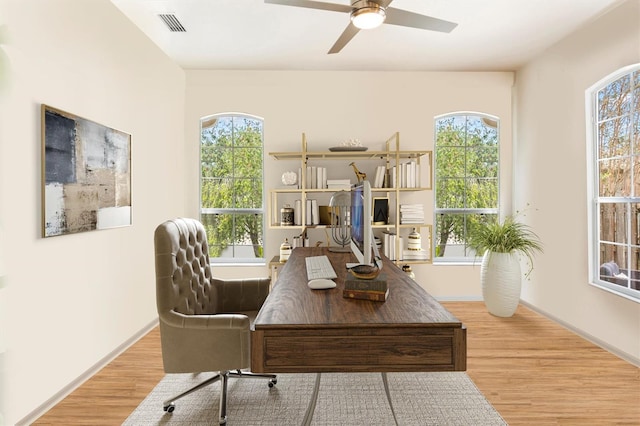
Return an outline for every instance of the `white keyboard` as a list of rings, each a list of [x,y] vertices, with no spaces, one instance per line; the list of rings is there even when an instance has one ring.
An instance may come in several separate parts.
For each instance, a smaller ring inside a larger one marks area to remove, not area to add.
[[[305,258],[307,273],[308,280],[317,279],[331,279],[338,278],[327,256],[322,255],[320,256],[310,256]]]

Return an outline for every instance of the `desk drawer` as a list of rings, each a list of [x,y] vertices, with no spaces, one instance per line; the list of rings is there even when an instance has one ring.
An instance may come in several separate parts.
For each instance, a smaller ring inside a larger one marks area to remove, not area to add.
[[[262,346],[264,357],[261,361],[265,372],[318,372],[341,371],[361,372],[372,371],[447,371],[464,370],[466,366],[461,366],[457,359],[459,343],[455,341],[457,333],[450,329],[377,330],[368,328],[367,329],[335,330],[290,330],[286,332],[265,330],[261,341],[255,343]]]

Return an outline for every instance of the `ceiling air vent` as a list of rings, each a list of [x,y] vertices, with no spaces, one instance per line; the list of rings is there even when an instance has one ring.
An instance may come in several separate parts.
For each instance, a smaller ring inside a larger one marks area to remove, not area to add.
[[[171,32],[186,32],[186,30],[182,24],[174,14],[159,14],[159,16],[167,26]]]

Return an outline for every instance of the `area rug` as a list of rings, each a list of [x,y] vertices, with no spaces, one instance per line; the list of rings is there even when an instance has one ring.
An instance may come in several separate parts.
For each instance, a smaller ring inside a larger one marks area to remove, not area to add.
[[[268,425],[325,426],[334,425],[357,426],[388,425],[417,426],[435,425],[478,426],[506,425],[506,423],[464,372],[437,372],[433,373],[357,373],[279,374],[277,385],[270,389],[264,379],[230,379],[228,389],[227,412],[227,425],[257,426]],[[123,423],[128,426],[160,425],[201,426],[218,424],[220,384],[215,383],[176,401],[174,411],[170,413],[163,412],[163,402],[211,376],[204,374],[173,374],[165,376],[149,395]]]

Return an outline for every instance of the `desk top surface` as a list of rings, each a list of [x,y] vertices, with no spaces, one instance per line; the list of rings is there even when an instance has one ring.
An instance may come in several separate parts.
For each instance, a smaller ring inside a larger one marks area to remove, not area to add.
[[[462,323],[441,305],[419,285],[411,279],[394,264],[385,257],[382,273],[386,275],[389,289],[389,296],[385,302],[379,302],[343,298],[344,280],[351,277],[345,266],[346,262],[356,262],[355,257],[350,253],[332,253],[326,248],[317,248],[295,248],[279,274],[276,282],[255,321],[255,329],[267,329],[272,327],[287,328],[377,327],[395,327],[399,325],[406,327],[462,327]],[[327,255],[337,275],[336,288],[324,290],[311,290],[307,284],[305,256]]]

